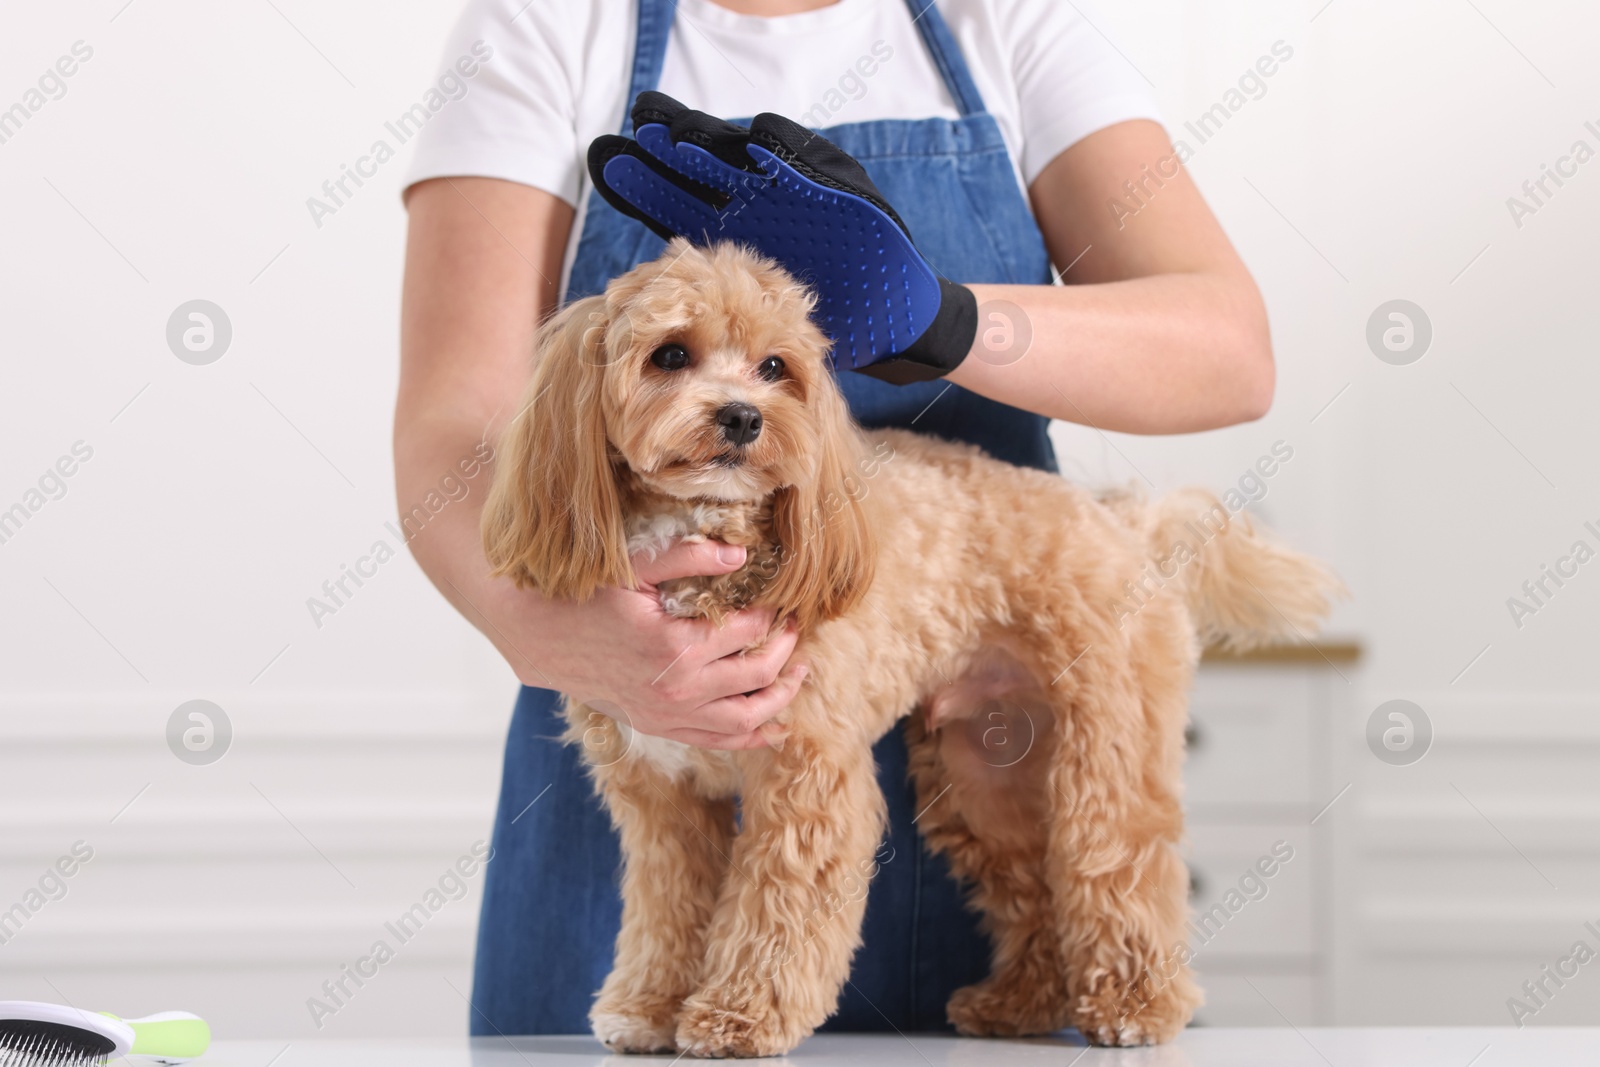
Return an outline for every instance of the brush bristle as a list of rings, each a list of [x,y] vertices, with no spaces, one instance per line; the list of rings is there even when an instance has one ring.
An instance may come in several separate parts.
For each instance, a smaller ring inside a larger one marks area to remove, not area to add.
[[[63,1024],[28,1020],[0,1020],[0,1067],[87,1067],[104,1062],[116,1046],[104,1036],[81,1028]]]

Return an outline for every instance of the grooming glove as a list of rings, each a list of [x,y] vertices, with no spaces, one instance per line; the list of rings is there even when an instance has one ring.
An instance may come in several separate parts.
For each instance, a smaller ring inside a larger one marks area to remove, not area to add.
[[[746,128],[688,108],[662,93],[641,92],[633,108],[635,140],[612,134],[595,139],[588,152],[588,168],[597,192],[618,211],[638,220],[666,240],[680,235],[699,245],[735,240],[777,261],[818,295],[818,324],[833,342],[832,356],[836,369],[852,369],[895,384],[936,379],[951,372],[968,354],[977,330],[976,298],[969,289],[939,276],[916,249],[908,230],[856,160],[818,134],[782,116],[763,112]]]

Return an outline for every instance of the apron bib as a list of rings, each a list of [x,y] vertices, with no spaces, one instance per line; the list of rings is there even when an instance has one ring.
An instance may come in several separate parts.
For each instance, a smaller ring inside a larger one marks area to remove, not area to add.
[[[524,687],[512,718],[478,937],[471,1025],[473,1034],[585,1033],[591,1000],[609,970],[620,917],[618,843],[575,751],[557,741],[564,727],[557,693]],[[961,283],[1050,284],[1052,278],[1044,242],[1017,182],[998,124],[987,112],[957,43],[932,0],[905,0],[923,41],[959,110],[958,119],[888,120],[837,125],[819,132],[859,161],[905,222],[919,249],[939,274]],[[869,893],[863,937],[837,1012],[822,1031],[946,1030],[945,1003],[953,991],[988,974],[989,947],[942,860],[924,852],[912,823],[915,811],[901,732],[894,729],[873,748],[889,813],[889,827]],[[976,444],[997,458],[1017,465],[1057,470],[1046,418],[993,401],[942,380],[897,386],[845,371],[837,379],[856,419],[867,428],[900,427]],[[569,274],[566,302],[601,292],[611,279],[662,253],[664,241],[596,196],[590,196]],[[639,92],[657,88],[675,8],[673,0],[638,0],[638,28],[626,112]],[[624,115],[621,132],[631,133],[631,117]]]

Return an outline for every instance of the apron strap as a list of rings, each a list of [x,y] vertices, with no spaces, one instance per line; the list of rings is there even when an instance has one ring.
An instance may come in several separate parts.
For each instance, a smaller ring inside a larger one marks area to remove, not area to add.
[[[623,107],[622,136],[633,136],[633,127],[631,111],[635,100],[640,93],[656,89],[659,83],[671,28],[676,12],[676,0],[637,0],[637,20],[634,56],[629,88]]]
[[[983,100],[960,48],[938,8],[935,0],[906,0],[916,26],[948,89],[962,116],[982,113],[986,110]]]
[[[906,0],[913,21],[950,94],[963,117],[985,112],[984,103],[961,49],[939,11],[935,0]],[[660,79],[670,32],[676,12],[676,0],[637,0],[637,22],[634,55],[629,88],[625,102],[621,133],[630,137],[633,133],[631,111],[634,101],[641,92],[656,89]]]

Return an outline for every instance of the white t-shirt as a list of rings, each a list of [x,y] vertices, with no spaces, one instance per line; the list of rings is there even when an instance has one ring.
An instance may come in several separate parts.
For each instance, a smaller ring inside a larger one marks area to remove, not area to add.
[[[578,206],[589,184],[584,163],[588,143],[598,135],[618,132],[627,109],[638,5],[626,0],[469,0],[445,49],[444,66],[472,75],[459,79],[465,92],[433,112],[419,133],[405,184],[442,176],[489,176],[531,185]],[[692,107],[731,119],[772,111],[813,127],[887,119],[956,118],[959,113],[903,0],[842,0],[806,13],[775,17],[739,15],[708,0],[678,0],[658,89]],[[1160,119],[1147,83],[1071,5],[1061,0],[938,0],[938,6],[964,54],[987,109],[997,120],[1024,189],[1056,155],[1086,135],[1126,119]]]

